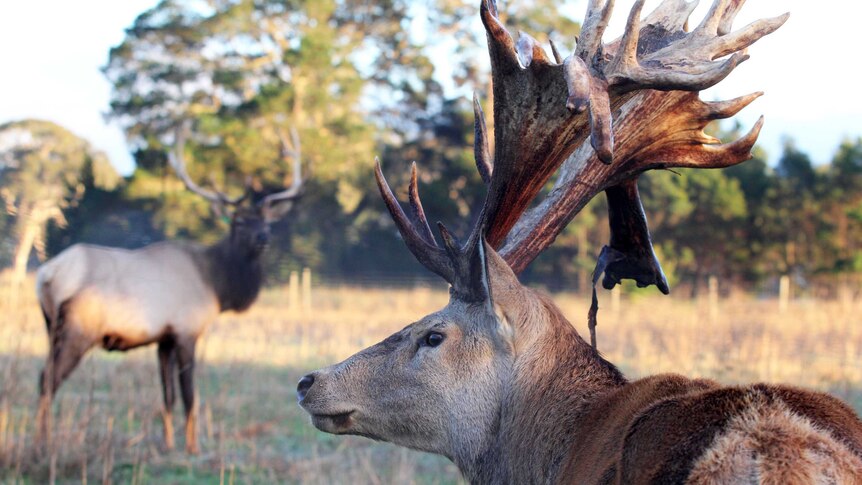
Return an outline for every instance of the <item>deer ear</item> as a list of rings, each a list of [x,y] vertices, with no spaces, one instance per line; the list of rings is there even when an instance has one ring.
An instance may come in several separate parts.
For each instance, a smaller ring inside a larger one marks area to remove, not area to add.
[[[506,315],[502,306],[495,303],[491,289],[490,276],[488,258],[488,252],[493,250],[482,235],[477,245],[477,253],[481,261],[480,269],[481,285],[485,298],[483,303],[485,312],[494,318],[494,328],[501,338],[510,345],[510,349],[514,350],[514,328]]]

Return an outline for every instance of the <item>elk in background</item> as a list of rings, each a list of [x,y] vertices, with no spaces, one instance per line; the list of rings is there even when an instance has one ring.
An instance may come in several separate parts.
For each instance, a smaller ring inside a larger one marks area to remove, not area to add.
[[[37,277],[37,295],[46,320],[50,348],[45,367],[40,377],[40,399],[38,415],[39,442],[50,436],[50,410],[53,395],[90,348],[98,346],[110,351],[121,351],[156,343],[164,400],[163,418],[166,448],[174,447],[172,411],[175,400],[175,378],[179,380],[186,418],[186,450],[192,453],[198,452],[194,387],[195,346],[200,335],[219,313],[230,310],[241,312],[250,307],[257,297],[263,278],[261,258],[269,239],[269,225],[285,216],[302,191],[300,146],[297,133],[292,129],[292,140],[281,134],[282,156],[293,159],[293,184],[285,190],[266,196],[256,204],[250,203],[250,187],[239,197],[230,197],[219,191],[207,190],[194,183],[186,171],[183,153],[188,126],[177,130],[175,146],[170,158],[171,166],[188,189],[209,201],[217,215],[231,218],[229,234],[211,247],[188,242],[166,241],[133,250],[78,244],[71,246],[40,267]]]
[[[667,0],[641,21],[642,0],[635,2],[622,39],[603,45],[601,38],[611,10],[612,0],[591,0],[575,53],[563,61],[553,47],[554,61],[525,33],[516,44],[499,20],[493,0],[483,0],[481,8],[492,63],[496,155],[492,158],[480,104],[474,99],[477,166],[489,189],[479,219],[463,246],[440,224],[441,246],[432,233],[419,198],[415,164],[408,190],[410,212],[403,211],[377,165],[375,175],[384,201],[409,249],[422,264],[451,284],[449,305],[342,362],[304,376],[298,384],[298,400],[318,429],[334,434],[354,434],[444,455],[473,483],[683,484],[754,483],[862,483],[862,424],[851,408],[829,395],[769,383],[727,388],[709,380],[662,374],[631,382],[579,335],[549,298],[520,284],[516,275],[544,250],[592,197],[606,190],[612,236],[599,259],[596,278],[604,271],[604,285],[611,287],[623,278],[669,290],[653,251],[636,184],[637,175],[647,170],[673,167],[722,168],[747,160],[763,120],[741,139],[725,144],[702,133],[709,121],[734,115],[759,95],[712,103],[702,102],[696,92],[717,83],[745,58],[744,48],[780,27],[788,16],[757,21],[736,32],[730,27],[742,1],[717,0],[702,22],[690,32],[685,26],[695,2]],[[526,210],[554,172],[560,171],[552,191],[532,209]]]

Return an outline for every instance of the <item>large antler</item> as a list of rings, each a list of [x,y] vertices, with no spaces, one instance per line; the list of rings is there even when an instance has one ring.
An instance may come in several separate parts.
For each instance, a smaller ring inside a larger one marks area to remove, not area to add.
[[[226,206],[234,206],[243,202],[250,194],[250,184],[247,183],[246,189],[242,195],[235,197],[230,197],[221,191],[215,190],[211,191],[202,187],[193,181],[186,170],[186,165],[184,155],[185,145],[191,125],[190,121],[186,120],[179,125],[175,132],[175,138],[174,149],[169,155],[169,161],[176,174],[189,190],[201,196],[210,202],[215,212],[220,216],[225,215]]]
[[[377,178],[381,192],[409,248],[423,264],[452,283],[470,281],[469,274],[459,274],[483,234],[518,273],[549,245],[584,205],[600,191],[607,190],[612,238],[600,257],[596,277],[605,272],[604,286],[609,288],[624,278],[634,278],[640,286],[655,284],[665,293],[668,285],[654,254],[636,186],[637,175],[649,169],[673,167],[718,168],[746,161],[762,124],[760,120],[746,136],[726,145],[702,132],[711,120],[732,116],[757,97],[759,93],[720,103],[702,103],[695,92],[721,82],[746,56],[744,48],[781,26],[788,15],[757,21],[734,33],[730,26],[743,0],[716,0],[701,24],[689,33],[684,29],[695,2],[666,0],[643,21],[639,20],[644,1],[637,1],[631,11],[623,38],[606,45],[600,41],[612,10],[612,0],[590,0],[577,49],[564,61],[552,44],[553,61],[529,35],[521,33],[517,44],[499,20],[494,0],[482,0],[480,12],[487,34],[493,76],[495,154],[491,154],[481,107],[474,98],[476,138],[474,150],[478,169],[489,190],[479,222],[464,247],[456,252],[448,245],[453,238],[441,227],[446,247],[441,249],[434,240],[419,202],[414,169],[410,190],[412,217],[405,216],[377,168]],[[539,205],[527,212],[530,203],[562,165],[555,187]],[[457,252],[460,263],[452,263]]]
[[[301,151],[300,140],[297,130],[292,127],[290,131],[291,135],[290,140],[281,129],[278,132],[281,156],[285,160],[289,158],[293,160],[293,181],[287,189],[269,195],[260,200],[257,204],[267,222],[272,222],[281,218],[292,208],[292,202],[301,196],[304,182],[301,170]],[[252,193],[251,178],[247,178],[246,189],[242,195],[235,197],[231,197],[220,191],[205,189],[193,181],[187,172],[184,154],[185,143],[189,133],[191,122],[187,120],[179,125],[175,133],[175,142],[173,151],[169,155],[169,161],[176,174],[189,190],[207,199],[212,205],[214,212],[220,216],[227,215],[226,210],[228,206],[237,206],[247,199]]]
[[[266,220],[271,221],[277,220],[283,217],[292,207],[292,202],[301,196],[304,183],[301,170],[302,163],[301,152],[301,147],[299,135],[295,127],[291,127],[290,132],[291,136],[290,140],[281,129],[278,133],[281,146],[281,155],[283,159],[292,159],[293,163],[293,179],[290,187],[282,191],[271,194],[262,199],[258,204],[263,212]]]
[[[627,134],[635,134],[634,146],[647,146],[658,140],[638,136],[646,126],[637,122],[625,130],[611,124],[636,107],[647,114],[659,107],[664,98],[675,93],[662,93],[630,103],[637,90],[650,89],[695,91],[711,86],[723,79],[737,63],[745,59],[742,50],[759,38],[777,29],[786,19],[786,15],[752,24],[739,32],[729,34],[730,23],[741,5],[741,1],[717,0],[700,26],[689,34],[682,29],[693,5],[680,0],[666,0],[641,24],[639,17],[643,2],[639,1],[633,6],[623,38],[608,45],[601,44],[601,37],[610,15],[613,1],[591,0],[576,51],[562,63],[554,47],[556,62],[550,60],[532,38],[522,32],[517,45],[497,18],[495,2],[486,0],[482,2],[481,15],[487,32],[492,68],[495,105],[495,172],[505,171],[506,175],[491,183],[490,191],[502,198],[498,203],[506,208],[489,221],[488,240],[496,247],[500,245],[525,209],[557,169],[589,135],[593,151],[600,161],[620,167],[619,144]],[[710,143],[695,130],[686,142],[693,146]],[[712,60],[732,53],[726,61]],[[590,164],[587,171],[599,169]],[[515,186],[517,190],[500,190]]]

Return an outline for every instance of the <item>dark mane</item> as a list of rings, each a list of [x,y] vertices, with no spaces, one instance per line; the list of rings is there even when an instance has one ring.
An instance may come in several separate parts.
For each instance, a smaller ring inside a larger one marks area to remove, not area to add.
[[[229,235],[218,243],[205,249],[202,260],[204,273],[215,291],[222,312],[230,310],[243,311],[249,308],[255,301],[262,285],[263,275],[260,251],[255,251],[232,242]]]

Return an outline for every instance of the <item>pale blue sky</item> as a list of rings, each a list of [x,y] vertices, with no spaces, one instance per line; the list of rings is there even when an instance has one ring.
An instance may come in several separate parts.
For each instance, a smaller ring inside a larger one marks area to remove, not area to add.
[[[0,64],[3,73],[0,77],[0,123],[26,118],[38,118],[56,122],[87,139],[97,148],[106,152],[114,164],[125,174],[131,170],[132,162],[121,129],[104,121],[102,115],[108,108],[110,86],[98,69],[106,63],[109,49],[123,40],[125,30],[140,13],[156,4],[157,0],[85,0],[80,2],[60,0],[6,0],[0,10]]]
[[[756,18],[774,16],[790,10],[792,16],[780,30],[755,44],[750,50],[751,58],[717,87],[704,94],[707,99],[731,97],[759,90],[767,94],[737,116],[746,128],[762,113],[767,117],[759,142],[774,156],[779,154],[782,136],[790,136],[817,162],[827,162],[843,137],[862,137],[862,96],[856,86],[860,71],[857,55],[862,2],[791,0],[779,2],[767,0],[749,0],[736,20],[737,28]],[[109,48],[123,40],[124,30],[138,14],[156,4],[156,0],[87,0],[80,2],[57,0],[20,0],[5,2],[0,11],[0,63],[3,67],[0,77],[0,123],[25,118],[48,119],[67,127],[106,153],[121,172],[128,173],[133,165],[120,128],[105,123],[101,115],[107,110],[110,88],[98,69],[106,62]],[[618,1],[607,40],[620,33],[631,1]],[[708,6],[701,5],[693,18],[699,18]],[[652,0],[647,3],[646,12],[659,1]]]

